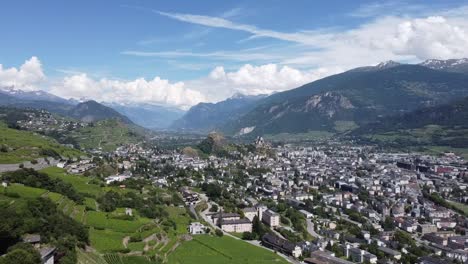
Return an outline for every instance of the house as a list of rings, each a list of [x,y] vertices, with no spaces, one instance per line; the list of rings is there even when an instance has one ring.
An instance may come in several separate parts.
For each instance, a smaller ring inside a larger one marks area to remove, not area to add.
[[[133,216],[133,213],[131,208],[125,208],[125,214],[129,216]]]
[[[46,248],[41,248],[39,251],[41,258],[42,264],[54,264],[54,256],[56,248],[54,247],[44,247]]]
[[[203,234],[206,233],[206,227],[202,224],[198,222],[194,222],[190,224],[188,230],[189,228],[189,233],[193,235],[199,234]]]
[[[302,210],[302,209],[298,211],[302,214],[308,219],[313,217],[313,214],[305,210]]]
[[[263,222],[267,224],[271,227],[275,227],[280,225],[280,218],[279,214],[274,212],[270,210],[265,210],[267,211],[263,212],[262,219]]]
[[[434,233],[438,231],[437,226],[436,226],[432,224],[419,224],[417,228],[417,231],[423,235],[429,233]]]
[[[359,248],[354,248],[347,244],[344,249],[344,255],[348,258],[355,262],[362,263],[370,263],[374,264],[377,263],[377,257],[374,255],[366,251]]]
[[[41,240],[41,236],[37,234],[27,234],[23,236],[22,239],[24,243],[28,243],[33,245],[40,244]]]
[[[400,260],[402,256],[400,252],[398,251],[396,251],[386,247],[379,247],[378,249],[383,252],[386,256],[388,256],[393,259],[398,260]]]
[[[262,241],[263,245],[272,249],[292,256],[296,258],[300,257],[302,254],[302,248],[297,245],[287,240],[281,238],[269,233],[267,233],[262,237]]]

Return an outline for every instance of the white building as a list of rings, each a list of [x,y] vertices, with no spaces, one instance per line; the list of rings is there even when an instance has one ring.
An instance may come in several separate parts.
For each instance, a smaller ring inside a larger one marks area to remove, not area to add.
[[[267,224],[271,227],[275,227],[280,225],[280,215],[270,210],[265,210],[267,211],[263,212],[262,219],[263,222]]]
[[[200,234],[202,234],[206,233],[206,227],[202,224],[198,222],[194,222],[189,225],[189,233],[193,235]]]

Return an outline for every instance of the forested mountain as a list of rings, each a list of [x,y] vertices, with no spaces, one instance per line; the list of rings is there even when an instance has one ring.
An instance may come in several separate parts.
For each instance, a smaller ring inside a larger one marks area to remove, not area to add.
[[[457,98],[468,96],[468,75],[459,73],[435,70],[424,66],[390,63],[369,67],[359,68],[318,80],[295,89],[273,95],[257,102],[257,106],[237,120],[232,121],[223,128],[226,132],[234,134],[247,131],[253,134],[272,134],[286,132],[291,133],[304,132],[315,130],[335,132],[343,130],[343,124],[352,128],[372,122],[383,116],[390,116],[415,110],[421,108],[446,103]]]

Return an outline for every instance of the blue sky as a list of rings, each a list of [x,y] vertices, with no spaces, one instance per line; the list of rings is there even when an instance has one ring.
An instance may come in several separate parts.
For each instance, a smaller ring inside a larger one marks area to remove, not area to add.
[[[467,53],[468,2],[464,1],[291,1],[51,1],[4,1],[0,10],[1,47],[0,52],[0,86],[14,85],[26,89],[44,89],[65,97],[79,97],[96,96],[98,100],[115,101],[149,102],[187,107],[201,101],[219,101],[237,92],[252,94],[275,92],[293,88],[303,83],[354,67],[373,64],[390,59],[406,62],[415,62],[430,58],[464,57]],[[33,57],[26,68],[21,74],[21,66]],[[98,93],[92,94],[86,86],[92,86]],[[29,81],[28,68],[35,68]],[[13,68],[18,71],[6,71]]]

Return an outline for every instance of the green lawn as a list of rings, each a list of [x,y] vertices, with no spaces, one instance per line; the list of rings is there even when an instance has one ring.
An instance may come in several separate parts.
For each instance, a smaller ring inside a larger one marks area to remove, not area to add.
[[[207,235],[197,235],[192,241],[185,242],[176,249],[173,253],[169,255],[168,262],[170,264],[198,263],[209,264],[217,264],[221,263],[226,264],[259,264],[282,263],[288,263],[286,260],[270,251],[251,245],[244,241],[238,240],[225,236],[221,238]]]
[[[55,151],[62,156],[75,157],[83,155],[80,151],[62,146],[52,139],[32,132],[13,129],[7,127],[5,123],[0,122],[0,145],[3,145],[9,148],[8,152],[3,152],[0,156],[0,164],[8,164],[19,163],[32,160],[41,157],[45,157],[40,151],[44,149],[50,149]]]

